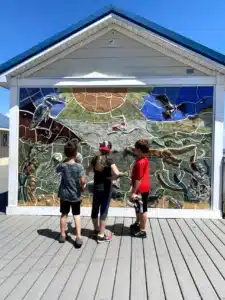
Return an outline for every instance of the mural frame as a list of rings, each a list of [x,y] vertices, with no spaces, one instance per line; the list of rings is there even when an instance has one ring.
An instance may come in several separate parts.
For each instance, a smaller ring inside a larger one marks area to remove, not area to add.
[[[93,156],[98,150],[99,141],[110,140],[113,145],[112,154],[119,169],[123,172],[131,172],[130,167],[134,160],[132,147],[142,135],[150,141],[149,157],[151,165],[151,189],[149,203],[149,208],[209,209],[211,205],[211,184],[212,148],[211,143],[212,139],[213,105],[213,87],[203,86],[183,87],[155,87],[143,88],[72,88],[68,89],[38,88],[20,88],[20,94],[19,167],[19,180],[20,184],[18,201],[20,206],[49,206],[60,205],[57,196],[60,181],[60,177],[55,173],[55,167],[61,162],[55,157],[64,157],[63,149],[67,141],[74,140],[80,141],[80,150],[83,157],[83,167],[87,168]],[[126,196],[130,188],[129,178],[122,178],[114,183],[111,206],[120,207],[126,206]],[[90,192],[93,178],[89,176],[87,180],[87,189],[82,196],[82,206],[91,206],[92,196]]]
[[[219,167],[221,162],[220,159],[222,156],[222,145],[219,138],[222,131],[223,121],[223,108],[221,104],[223,98],[224,88],[224,76],[217,80],[217,82],[214,87],[214,95],[215,93],[213,112],[214,119],[213,126],[213,131],[212,150],[213,154],[212,158],[213,166],[212,171],[213,175],[211,180],[212,184],[212,205],[211,209],[203,210],[185,210],[161,209],[151,209],[149,212],[151,217],[199,217],[203,218],[206,217],[219,218],[221,214],[220,183],[220,171]],[[8,214],[25,212],[27,214],[49,214],[50,210],[52,214],[58,214],[57,208],[51,207],[32,207],[17,207],[17,199],[15,198],[15,194],[18,190],[18,182],[17,178],[18,166],[18,155],[16,159],[16,154],[18,154],[18,129],[19,121],[18,94],[19,86],[24,87],[24,79],[20,82],[18,79],[17,85],[11,88],[10,128],[11,132],[9,142],[10,142],[9,167],[9,178],[11,178],[9,185],[9,205],[7,209]],[[214,81],[214,78],[204,77],[192,77],[191,80],[188,78],[181,78],[182,84],[189,85],[213,85],[208,83]],[[119,208],[111,209],[111,215],[130,216],[134,215],[133,210],[128,208],[121,209]],[[34,86],[36,80],[36,86],[40,86],[40,81],[45,82],[45,86],[51,86],[53,87],[58,86],[59,80],[54,80],[58,82],[54,85],[52,80],[43,80],[27,79],[28,86]],[[160,84],[175,86],[180,85],[180,81],[178,77],[176,85],[173,80],[167,78],[161,79]],[[82,83],[79,81],[75,84],[75,79],[71,82],[63,82],[63,87],[71,87],[71,85],[81,85],[87,86],[87,81]],[[103,79],[98,81],[98,86],[99,85],[104,87],[105,85],[109,86],[109,82]],[[84,206],[82,213],[84,215],[89,215],[89,209]],[[122,81],[117,80],[118,83],[113,82],[112,86],[123,86]],[[128,83],[138,88],[144,85],[137,85],[137,81]],[[152,85],[151,79],[146,85],[145,81],[145,86]],[[153,79],[154,84],[156,79]],[[11,183],[14,181],[13,186]],[[99,84],[101,82],[105,84]]]

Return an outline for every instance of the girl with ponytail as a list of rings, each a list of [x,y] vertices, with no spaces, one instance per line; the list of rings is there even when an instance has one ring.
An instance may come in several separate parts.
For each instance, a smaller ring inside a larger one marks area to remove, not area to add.
[[[107,217],[111,198],[112,190],[112,180],[122,176],[110,155],[112,145],[110,141],[105,141],[99,144],[99,155],[95,156],[92,160],[87,172],[94,171],[93,197],[92,210],[91,216],[94,228],[94,234],[97,235],[97,242],[101,243],[105,241],[111,241],[113,236],[107,236],[105,233],[105,221]],[[100,217],[98,216],[100,212]]]

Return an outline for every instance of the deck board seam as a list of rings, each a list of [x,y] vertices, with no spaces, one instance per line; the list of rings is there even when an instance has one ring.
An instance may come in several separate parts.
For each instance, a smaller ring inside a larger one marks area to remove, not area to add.
[[[60,293],[59,294],[57,299],[59,299],[61,295],[69,280],[79,260],[79,259],[83,252],[86,247],[88,239],[87,240],[85,243],[85,245],[83,245],[83,247],[77,258],[76,262],[73,267],[66,281],[65,282],[63,287]],[[91,221],[92,220],[89,220],[84,228],[88,227],[88,226]]]
[[[118,252],[117,254],[117,258],[116,265],[115,274],[113,282],[112,295],[111,300],[112,300],[114,296],[115,286],[116,280],[116,276],[118,268],[120,254],[122,241],[122,238],[124,230],[124,222],[125,218],[123,218],[123,227],[122,227],[120,239]]]
[[[29,272],[33,266],[32,266],[27,272],[26,271],[22,277],[13,288],[6,297],[6,299],[9,297],[12,292],[13,292],[23,279]],[[9,277],[13,275],[11,273],[4,281],[5,283],[5,280],[9,278]],[[48,221],[51,217],[50,217],[46,220]],[[44,223],[46,222],[44,222],[40,224],[40,226]],[[39,276],[43,273],[41,272]],[[43,256],[41,256],[38,260],[42,257]],[[34,265],[37,263],[36,261]],[[0,286],[2,284],[1,282]],[[25,297],[24,295],[23,299]],[[53,240],[52,244],[53,242],[54,242]],[[51,243],[51,245],[49,247],[52,245]]]
[[[3,245],[0,247],[0,252],[1,250],[1,248],[5,246],[9,243],[11,242],[20,235],[24,233],[23,232],[27,230],[31,227],[35,225],[35,223],[38,223],[38,221],[36,221],[33,223],[32,224],[32,220],[31,218],[31,223],[29,224],[28,222],[27,226],[29,227],[24,227],[26,228],[22,229],[22,231],[19,231],[17,235],[15,235],[12,239],[8,241]],[[6,237],[4,236],[0,239],[4,239]],[[29,235],[24,238],[24,239],[28,237]],[[16,225],[14,226],[12,227],[14,228]],[[18,222],[17,224],[18,227]],[[33,231],[30,233],[31,234]],[[41,218],[43,218],[42,216]],[[1,256],[0,258],[2,258]],[[49,218],[50,220],[50,217]]]
[[[15,221],[13,221],[13,222],[10,226],[10,222],[9,225],[2,223],[4,224],[0,224],[2,225],[0,226],[5,225],[7,226],[7,229],[12,229],[17,226],[18,226],[18,223],[23,222],[24,222],[24,218],[23,220],[22,216],[18,216]],[[5,231],[5,230],[4,226],[3,229],[1,226],[0,234]],[[12,218],[9,218],[5,221],[9,221],[14,219],[11,217]]]
[[[225,226],[225,222],[224,221],[225,219],[219,219],[219,222]]]
[[[132,261],[133,253],[132,255],[133,251],[133,239],[131,236],[131,244],[130,259],[130,281],[129,296],[129,300],[132,300],[131,290],[132,274]],[[134,219],[133,217],[132,219],[132,223],[133,223]]]
[[[17,284],[10,292],[7,296],[8,297],[12,292],[20,283],[23,279],[32,269],[44,255],[44,253],[43,253],[27,272],[25,272],[23,277],[19,280]],[[48,266],[54,258],[54,256],[52,256],[52,258],[48,263],[45,268],[42,269],[40,273],[36,280],[33,283],[23,297],[23,299],[24,299],[30,290],[42,274],[47,268]],[[54,239],[51,244],[50,244],[46,250],[47,251],[52,245],[56,240]],[[55,254],[55,255],[60,251],[61,247],[60,247]]]
[[[45,240],[44,240],[39,244],[38,244],[36,248],[26,257],[24,259],[17,267],[18,268],[24,263],[26,259],[30,258],[30,257],[35,251],[39,246],[45,242]],[[5,265],[4,266],[4,267],[0,269],[1,271],[4,268],[15,259],[17,259],[18,255],[20,255],[20,253],[25,249],[23,249],[13,258]],[[7,276],[5,280],[12,275],[14,271],[8,276]],[[49,226],[53,224],[55,224],[53,223],[57,220],[54,220]],[[26,246],[28,246],[32,243],[30,243]],[[46,223],[48,221],[47,219]],[[33,242],[33,241],[34,240],[30,241]],[[4,282],[0,283],[3,284],[3,283]]]
[[[28,235],[20,240],[20,243],[30,236],[36,229],[35,227],[35,229],[31,231]],[[50,219],[51,218],[50,215],[46,221],[44,217],[40,218],[43,219],[44,219],[42,223],[37,226],[40,226]],[[35,224],[32,224],[32,223],[23,231],[27,230],[39,222],[37,221],[36,220]],[[12,241],[14,241],[12,240],[22,234],[24,233],[22,232],[16,236],[11,240],[4,245],[5,246]],[[10,250],[1,256],[0,259],[1,259],[9,253],[12,249],[10,249]],[[26,246],[30,245],[30,244],[32,241],[31,242]],[[39,220],[40,222],[40,219]]]
[[[13,217],[11,216],[6,216],[6,218],[1,220],[1,217],[0,219],[0,223],[1,223]]]
[[[167,300],[167,298],[164,284],[163,280],[161,267],[159,261],[159,259],[156,246],[155,240],[152,228],[150,221],[150,217],[148,220],[149,220],[149,224],[150,230],[152,237],[154,247],[156,255],[157,262],[160,276],[163,290],[165,300]]]
[[[56,276],[63,266],[65,261],[70,254],[74,249],[73,245],[71,245],[71,249],[69,250],[67,254],[63,260],[61,264],[58,268],[56,272],[50,281],[48,285],[43,292],[41,298],[40,296],[40,300],[43,299],[44,295],[48,288],[51,284]],[[86,226],[87,226],[89,222],[87,222],[87,223],[85,227],[86,229]],[[81,222],[82,220],[84,218],[81,218]],[[61,250],[61,247],[60,248]]]
[[[217,227],[221,232],[221,233],[225,234],[225,230],[223,231],[221,227],[219,227],[217,223],[213,220],[210,220],[213,225],[215,225],[215,227]],[[204,222],[206,225],[207,226],[206,222],[204,220]],[[222,223],[221,223],[221,224],[225,225]],[[223,244],[225,244],[224,241]],[[217,236],[215,233],[214,234]]]
[[[220,297],[217,291],[211,281],[211,280],[206,272],[194,250],[193,249],[193,248],[190,243],[183,231],[181,227],[177,221],[178,220],[175,220],[177,224],[177,225],[180,229],[185,239],[192,251],[199,264],[200,265],[203,272],[207,278],[212,288],[215,292],[218,298],[219,300],[220,298]]]
[[[223,279],[225,280],[225,277],[221,272],[218,267],[215,263],[211,256],[205,248],[194,232],[189,224],[184,220],[189,229],[195,237],[200,245],[201,245],[202,248],[213,264],[217,270],[220,274]],[[220,256],[224,259],[224,258],[217,249],[216,250]],[[211,241],[206,237],[206,238],[213,246],[215,248]],[[207,236],[204,234],[203,232],[204,236]],[[196,224],[195,221],[194,223]]]
[[[180,284],[176,271],[171,255],[166,241],[165,236],[164,234],[160,223],[159,220],[157,220],[158,224],[159,227],[164,241],[167,251],[167,252],[169,256],[170,260],[175,276],[180,290],[183,300],[185,300],[185,298]]]
[[[53,256],[52,254],[52,258],[43,269],[44,270],[41,270],[40,274],[27,291],[23,297],[23,299],[24,299],[35,284],[38,280],[40,277],[48,267],[49,265],[57,254],[62,248],[63,245],[61,243],[61,246]],[[49,249],[56,240],[53,240],[52,242],[46,250]],[[59,268],[60,268],[63,263],[66,260],[64,259],[62,263]],[[72,248],[71,246],[71,248],[67,255],[69,254]],[[38,259],[40,260],[43,256],[44,254]],[[41,299],[45,291],[44,291],[40,299]],[[26,275],[30,272],[28,271],[25,275]],[[36,261],[35,265],[37,263]],[[24,279],[24,276],[23,277]]]
[[[225,259],[225,255],[222,254],[217,248],[211,240],[196,222],[193,220],[193,221],[201,232],[210,243],[221,257],[224,259]],[[222,242],[221,241],[214,233],[214,235],[218,240],[218,241]],[[213,233],[208,226],[206,227]],[[224,242],[223,245],[225,246]],[[205,224],[204,222],[203,224]]]
[[[97,242],[96,245],[92,254],[86,270],[85,272],[79,288],[76,296],[75,300],[77,300],[79,295],[84,281],[89,269],[93,258],[97,248]],[[90,237],[89,235],[88,240]]]
[[[194,284],[196,288],[201,299],[204,300],[202,297],[202,296],[198,287],[195,281],[191,271],[183,253],[178,242],[174,233],[171,226],[168,221],[168,218],[166,221],[168,225],[168,226],[170,229],[175,241],[178,248],[184,261],[187,268]],[[182,233],[183,235],[183,232]]]
[[[109,244],[108,242],[107,248],[106,250],[104,259],[100,273],[96,287],[96,288],[93,299],[97,298],[96,297],[99,285],[103,270],[105,264],[106,258],[109,248]],[[116,217],[115,217],[113,226],[113,230],[114,230],[116,223]]]
[[[77,294],[76,298],[74,299],[77,300],[81,290],[83,284],[89,269],[93,259],[95,253],[97,249],[97,242],[94,250],[91,256],[90,261],[88,264],[87,268],[84,275],[79,288]]]
[[[4,299],[16,297],[16,293],[20,291],[21,299],[25,299],[31,292],[40,291],[40,300],[47,296],[56,295],[56,299],[60,298],[75,269],[82,259],[84,252],[88,251],[90,259],[87,263],[80,277],[76,296],[72,294],[73,287],[71,282],[71,293],[67,293],[69,298],[75,296],[76,300],[82,295],[87,286],[87,279],[95,273],[95,284],[92,284],[92,295],[95,300],[104,294],[108,300],[120,295],[120,289],[116,289],[118,280],[124,280],[119,272],[120,255],[127,253],[122,251],[123,242],[127,243],[124,250],[129,246],[130,253],[126,260],[130,265],[126,271],[126,299],[133,299],[137,289],[130,286],[135,279],[134,267],[140,259],[135,254],[136,238],[123,239],[123,234],[130,228],[126,226],[125,217],[112,219],[112,230],[119,234],[111,251],[109,242],[104,248],[104,254],[101,250],[101,267],[97,269],[100,263],[92,264],[97,254],[97,244],[90,243],[91,235],[91,230],[87,233],[82,249],[76,256],[76,262],[71,257],[73,246],[68,245],[64,250],[56,244],[56,238],[50,239],[44,235],[36,241],[36,230],[42,226],[50,227],[55,231],[57,219],[53,216],[38,217],[31,221],[22,217],[15,222],[22,225],[24,219],[24,228],[19,235],[26,231],[21,240],[17,238],[18,234],[10,241],[5,244],[1,252],[7,251],[2,257],[2,264],[7,263],[1,269],[7,267],[6,274],[2,271],[2,276],[8,275],[1,280],[0,284],[5,290]],[[157,269],[157,279],[160,284],[161,296],[168,300],[166,293],[166,284],[163,271],[168,270],[161,262],[160,251],[156,234],[160,235],[161,243],[165,245],[165,253],[169,270],[174,277],[174,286],[180,293],[179,299],[188,299],[188,292],[183,284],[183,280],[179,280],[179,276],[185,275],[188,282],[193,283],[192,288],[196,298],[203,300],[209,296],[205,291],[205,285],[216,299],[223,299],[223,288],[222,283],[225,279],[224,265],[222,263],[225,258],[223,251],[225,244],[225,223],[216,220],[192,219],[185,219],[179,220],[175,219],[170,223],[169,219],[165,219],[165,223],[158,220],[153,224],[148,217],[149,235],[152,239],[151,255],[154,255],[154,264]],[[154,270],[145,263],[150,255],[143,239],[139,245],[141,260],[143,254],[143,263],[141,263],[141,276],[143,276],[143,288],[147,288],[144,299],[149,300],[154,286],[148,286],[149,278],[154,278]],[[63,268],[67,259],[70,266],[62,283],[55,292],[54,289],[59,281],[61,273],[65,273]],[[11,232],[19,226],[12,223],[13,215],[7,219],[10,226],[5,228]],[[111,274],[112,278],[104,278],[105,271],[112,267],[115,272]],[[90,228],[91,218],[83,218],[86,220],[82,228]],[[38,268],[39,261],[49,255],[49,259],[43,261],[44,265]],[[176,255],[185,270],[183,274],[182,268],[177,264]],[[32,277],[27,286],[25,279],[29,277],[30,273]],[[113,262],[107,263],[107,254],[109,259],[113,258]],[[19,245],[18,250],[14,249],[13,244]],[[55,256],[60,257],[60,261],[53,260]],[[92,247],[91,254],[88,247],[89,242]],[[29,266],[25,263],[29,257]],[[45,240],[49,240],[45,247],[44,247]],[[35,256],[34,252],[41,247]],[[4,262],[7,255],[10,259]],[[0,225],[4,224],[0,217]],[[153,226],[154,232],[151,225],[156,224],[157,228]],[[129,218],[129,223],[135,219]],[[14,275],[21,275],[14,279]],[[123,281],[119,285],[122,289]],[[175,254],[170,248],[175,249]],[[51,273],[51,277],[45,277]],[[37,269],[39,273],[34,273]],[[106,290],[106,286],[111,288]]]
[[[149,293],[148,288],[147,275],[147,271],[145,261],[146,260],[145,251],[144,242],[142,238],[142,242],[143,258],[144,268],[145,280],[146,290],[147,300],[149,300]]]

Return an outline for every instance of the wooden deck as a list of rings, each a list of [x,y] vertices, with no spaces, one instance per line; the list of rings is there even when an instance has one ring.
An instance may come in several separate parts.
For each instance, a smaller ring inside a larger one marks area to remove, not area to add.
[[[112,242],[99,245],[91,238],[92,226],[89,218],[82,218],[84,244],[81,249],[74,249],[73,244],[73,225],[69,224],[70,240],[62,245],[57,242],[59,217],[10,216],[0,215],[0,299],[15,300],[57,299],[80,300],[144,300],[148,299],[153,300],[212,300],[225,299],[225,220],[181,220],[151,219],[148,224],[148,238],[144,240],[129,237],[129,229],[132,219],[126,218],[109,218],[108,227],[114,234]]]

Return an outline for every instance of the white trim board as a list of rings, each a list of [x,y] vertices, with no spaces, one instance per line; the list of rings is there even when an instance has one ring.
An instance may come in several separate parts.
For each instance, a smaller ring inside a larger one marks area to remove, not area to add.
[[[222,206],[222,182],[223,178],[222,175],[223,153],[223,145],[224,123],[224,92],[225,86],[224,84],[225,80],[224,76],[218,75],[217,78],[217,82],[214,89],[213,106],[213,120],[212,143],[212,165],[211,190],[213,209],[220,209]]]
[[[148,217],[151,218],[191,218],[214,219],[222,219],[222,213],[220,210],[200,209],[159,209],[153,208],[148,210]],[[59,207],[53,206],[55,207],[41,206],[8,206],[6,213],[8,215],[60,215]],[[133,208],[120,208],[110,207],[108,216],[123,217],[135,217],[135,212]],[[81,216],[91,216],[91,207],[81,207]]]
[[[113,87],[122,86],[128,87],[131,86],[187,86],[207,86],[207,85],[211,86],[216,84],[216,77],[206,76],[186,76],[182,77],[172,76],[165,76],[163,77],[159,76],[157,77],[151,77],[129,78],[46,78],[12,79],[10,82],[11,88],[12,86],[25,87],[43,87],[70,87],[74,86],[85,87],[104,87],[115,86]]]
[[[11,205],[17,205],[17,196],[14,195],[18,195],[19,187],[18,175],[19,169],[19,113],[19,108],[18,104],[19,98],[19,90],[17,86],[13,86],[11,89],[10,94],[10,98],[9,121],[9,158],[8,165],[9,163],[8,170],[8,204]]]

